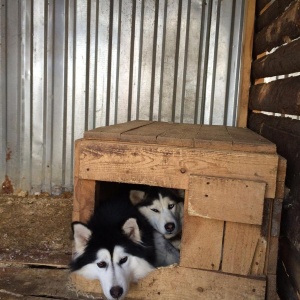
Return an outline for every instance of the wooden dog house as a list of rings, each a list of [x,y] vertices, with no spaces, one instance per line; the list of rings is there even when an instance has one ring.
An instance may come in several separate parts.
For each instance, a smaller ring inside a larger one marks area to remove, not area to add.
[[[84,139],[77,140],[75,148],[75,187],[73,221],[86,222],[94,209],[96,181],[141,184],[181,189],[185,189],[185,209],[180,261],[179,266],[156,270],[130,290],[129,296],[138,299],[145,293],[152,299],[216,299],[218,294],[225,294],[227,299],[265,299],[266,278],[276,264],[277,256],[271,234],[277,220],[272,220],[272,208],[281,204],[286,161],[276,154],[276,148],[273,143],[245,128],[184,124],[144,121],[133,121],[127,123],[98,128],[85,133]],[[92,282],[75,275],[73,277],[78,289],[91,292],[101,292],[99,282]]]

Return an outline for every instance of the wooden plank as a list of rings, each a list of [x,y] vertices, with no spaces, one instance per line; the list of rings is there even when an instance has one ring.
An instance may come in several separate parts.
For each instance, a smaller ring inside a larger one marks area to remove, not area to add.
[[[225,228],[224,245],[223,252],[222,271],[230,273],[245,275],[250,274],[253,260],[257,244],[260,240],[260,226],[254,225],[226,222]]]
[[[298,100],[298,96],[300,93],[300,76],[295,77],[291,77],[270,82],[271,83],[260,84],[251,86],[250,92],[249,105],[249,109],[253,110],[264,111],[286,114],[296,115],[300,115],[300,104]]]
[[[264,208],[263,223],[261,229],[261,237],[263,237],[267,242],[265,261],[264,270],[264,274],[267,274],[268,261],[269,257],[270,240],[271,232],[271,227],[273,203],[273,199],[270,199],[266,198],[264,204]]]
[[[287,160],[281,156],[279,156],[279,161],[278,165],[277,178],[276,188],[275,197],[278,199],[283,199],[285,195],[285,182],[286,174]]]
[[[254,31],[254,27],[255,9],[256,1],[246,1],[245,10],[244,30],[243,35],[243,41],[241,59],[241,74],[239,90],[240,88],[240,94],[237,107],[238,107],[237,122],[237,127],[246,127],[247,125],[248,105],[250,82],[251,67],[252,57],[253,41]]]
[[[206,269],[209,270],[219,270],[221,260],[222,246],[223,232],[224,222],[222,221],[207,219],[185,215],[184,218],[183,233],[181,243],[180,265],[185,267]]]
[[[198,133],[202,129],[202,125],[188,124],[173,124],[173,126],[166,131],[162,133],[157,136],[157,143],[160,144],[173,146],[184,147],[194,147],[194,140]]]
[[[278,237],[279,237],[280,233],[281,218],[282,208],[282,199],[277,199],[275,198],[273,202],[272,219],[271,232],[271,236]]]
[[[287,273],[292,284],[298,292],[298,296],[299,295],[300,289],[300,253],[299,251],[288,238],[281,238],[280,241],[280,256],[285,267]]]
[[[268,274],[267,279],[267,285],[266,296],[266,300],[280,300],[280,299],[277,293],[276,282],[276,275]]]
[[[266,237],[260,237],[257,243],[253,258],[250,271],[250,275],[255,276],[261,275],[264,274],[266,256],[267,248],[267,240],[264,238]]]
[[[285,10],[294,0],[277,0],[272,3],[261,15],[257,17],[256,22],[256,30],[257,32],[261,30],[266,26],[267,26],[274,21],[277,17],[281,15]]]
[[[256,0],[257,12],[258,15],[271,1],[272,0]]]
[[[281,131],[287,132],[294,136],[300,136],[300,121],[286,117],[286,118],[269,115],[258,113],[250,113],[248,122],[251,127],[249,126],[250,129],[259,134],[263,136],[261,132],[265,130],[264,127],[266,124],[268,127],[272,127]],[[271,140],[272,141],[271,139],[267,137],[267,139]],[[292,142],[293,138],[291,138]],[[282,156],[285,158],[287,157]]]
[[[269,240],[268,259],[267,269],[266,270],[267,274],[271,274],[275,275],[277,272],[278,251],[279,244],[278,237],[271,236]]]
[[[205,218],[241,223],[262,225],[263,208],[266,183],[262,182],[258,182],[246,180],[241,180],[229,178],[214,177],[191,175],[189,183],[188,204],[188,214],[192,216],[197,216]]]
[[[232,150],[243,151],[259,152],[270,153],[276,153],[276,145],[271,142],[263,137],[255,133],[247,128],[227,127],[228,132],[232,138],[232,143],[233,141]]]
[[[119,140],[121,136],[122,133],[128,131],[141,127],[148,125],[154,122],[151,121],[137,120],[134,121],[132,121],[124,123],[96,128],[92,130],[86,131],[84,134],[84,138],[89,139],[114,140]]]
[[[81,179],[143,184],[184,189],[188,189],[189,175],[194,174],[212,176],[230,177],[240,179],[259,180],[268,183],[266,191],[266,197],[273,198],[275,193],[278,158],[277,155],[244,152],[209,151],[209,150],[189,148],[180,148],[156,145],[103,142],[92,140],[82,140],[80,143],[80,157],[79,174]]]
[[[266,238],[267,238],[270,236],[271,228],[271,220],[273,203],[273,199],[269,199],[267,197],[264,201],[263,221],[263,222],[261,230],[261,235]]]
[[[296,291],[296,288],[292,285],[291,280],[288,273],[286,272],[286,268],[282,262],[280,262],[278,266],[278,271],[277,275],[278,277],[277,282],[277,286],[278,294],[280,297],[280,299],[297,300],[299,299],[299,291]]]
[[[163,122],[154,122],[146,126],[141,127],[122,133],[121,138],[122,141],[131,142],[155,143],[157,143],[157,137],[173,127],[174,125],[173,123]]]
[[[84,223],[89,219],[94,209],[95,197],[95,180],[84,180],[79,178],[80,168],[80,158],[81,152],[80,143],[85,140],[81,139],[76,141],[75,142],[75,147],[74,170],[74,193],[73,208],[73,212],[72,221],[80,221]]]
[[[83,295],[79,296],[75,290],[69,289],[69,270],[63,269],[20,268],[14,267],[2,267],[0,270],[0,299],[20,299],[18,298],[27,299],[49,299],[47,298],[55,299],[89,299]]]
[[[223,150],[230,150],[232,147],[232,139],[228,133],[226,127],[224,126],[212,125],[214,126],[207,125],[203,125],[197,135],[195,139],[195,147],[198,148],[205,148]]]
[[[287,118],[282,118],[260,114],[251,114],[249,118],[249,128],[260,133],[263,136],[267,138],[277,145],[277,150],[280,155],[287,159],[286,184],[290,189],[293,185],[297,191],[299,185],[300,171],[300,121]]]
[[[265,280],[235,276],[216,272],[179,267],[171,267],[167,268],[161,268],[154,271],[145,278],[137,283],[131,286],[128,295],[128,299],[177,300],[184,300],[197,299],[201,300],[222,299],[228,300],[253,299],[265,299],[265,294],[266,284]],[[96,292],[100,293],[102,292],[98,281],[89,281],[77,275],[73,274],[71,278],[79,291]]]
[[[300,71],[300,56],[298,55],[300,51],[300,40],[298,39],[292,42],[291,42],[284,46],[280,47],[272,53],[256,60],[252,64],[251,74],[254,79],[288,74]]]
[[[1,238],[0,249],[0,261],[10,263],[19,263],[32,265],[67,266],[70,260],[71,254],[71,242],[70,238],[71,230],[72,199],[52,198],[42,197],[38,198],[28,197],[22,198],[3,196],[0,199],[0,210],[1,214],[0,223],[0,234]]]
[[[85,223],[88,221],[94,210],[95,202],[95,181],[93,180],[84,180],[77,177],[75,177],[74,180],[74,196],[73,215],[72,220],[75,221],[79,221]]]
[[[273,49],[300,36],[300,1],[295,1],[288,9],[270,25],[262,30],[257,34],[255,35],[253,49],[255,56],[263,52],[269,51]]]

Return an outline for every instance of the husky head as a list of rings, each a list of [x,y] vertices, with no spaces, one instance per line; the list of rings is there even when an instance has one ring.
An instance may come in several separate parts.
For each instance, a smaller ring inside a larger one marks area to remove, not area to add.
[[[183,197],[178,193],[170,189],[157,188],[153,187],[148,189],[147,191],[135,190],[130,190],[130,199],[133,204],[137,206],[139,210],[146,218],[153,227],[155,229],[162,234],[168,239],[173,237],[180,233],[182,229],[183,205]]]
[[[103,292],[107,299],[113,300],[116,299],[124,299],[128,291],[130,283],[144,277],[154,268],[149,259],[145,259],[143,252],[147,252],[146,246],[142,238],[143,234],[138,225],[137,219],[130,218],[120,225],[119,231],[113,230],[108,226],[105,228],[98,227],[93,230],[92,226],[88,226],[78,222],[73,223],[74,240],[75,252],[73,260],[70,265],[71,271],[76,272],[88,279],[98,279],[101,284]]]

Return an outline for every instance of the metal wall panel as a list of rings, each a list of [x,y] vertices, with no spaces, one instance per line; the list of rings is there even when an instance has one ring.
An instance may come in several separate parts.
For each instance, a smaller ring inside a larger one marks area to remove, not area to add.
[[[65,190],[71,190],[73,185],[73,148],[74,140],[82,137],[84,131],[96,127],[140,119],[203,124],[220,124],[235,125],[238,93],[244,10],[244,1],[229,0],[48,0],[0,0],[1,43],[0,48],[1,119],[0,124],[0,180],[4,181],[6,174],[12,182],[15,190],[22,189],[32,193],[45,191],[57,194]]]

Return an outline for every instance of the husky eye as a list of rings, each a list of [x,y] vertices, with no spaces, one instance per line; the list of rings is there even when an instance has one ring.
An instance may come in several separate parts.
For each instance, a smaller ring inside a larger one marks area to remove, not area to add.
[[[159,213],[159,210],[155,209],[150,209],[156,213]]]
[[[107,264],[106,262],[102,261],[98,263],[97,262],[97,266],[100,268],[106,268]]]
[[[168,209],[172,209],[175,205],[176,204],[169,204],[168,207]]]
[[[121,258],[119,262],[120,265],[125,263],[128,259],[128,257],[126,256],[122,258]]]

